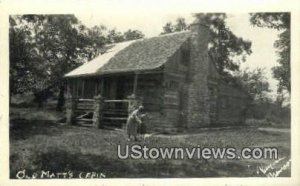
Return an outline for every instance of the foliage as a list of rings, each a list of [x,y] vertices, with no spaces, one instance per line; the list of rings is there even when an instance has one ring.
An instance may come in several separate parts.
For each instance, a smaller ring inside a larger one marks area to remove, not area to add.
[[[138,30],[134,30],[130,29],[123,33],[119,31],[115,30],[117,29],[111,29],[113,30],[109,30],[107,36],[107,43],[116,43],[126,41],[139,39],[144,38],[144,34],[140,31]]]
[[[230,76],[230,72],[239,70],[239,63],[246,61],[246,56],[252,54],[251,46],[251,42],[247,41],[242,38],[236,36],[229,28],[226,24],[226,20],[227,16],[223,13],[216,14],[196,14],[195,17],[201,22],[209,26],[210,30],[211,38],[209,53],[215,63],[216,67],[220,74]]]
[[[87,60],[87,59],[90,54],[89,50],[92,44],[90,39],[86,34],[86,28],[81,26],[75,16],[71,15],[25,15],[19,16],[10,17],[11,22],[10,29],[10,61],[11,79],[12,85],[11,89],[12,93],[22,93],[27,91],[31,91],[35,93],[44,90],[53,84],[58,83],[65,72],[77,66]],[[20,81],[19,85],[14,83]],[[22,69],[16,67],[21,66]],[[25,75],[22,71],[26,71]]]
[[[123,42],[125,40],[123,34],[115,29],[110,30],[108,32],[107,39],[108,43],[114,43]]]
[[[288,13],[251,13],[250,16],[250,22],[254,25],[260,27],[265,27],[280,30],[284,30],[288,28],[290,28],[290,14]]]
[[[163,34],[161,35],[170,33],[174,32],[174,27],[172,23],[171,22],[167,22],[163,27],[163,32],[160,34]]]
[[[266,124],[272,125],[273,127],[275,126],[290,127],[291,119],[291,111],[289,106],[282,106],[280,102],[279,103],[277,99],[274,103],[270,100],[266,99],[262,100],[258,101],[260,102],[255,102],[249,106],[247,113],[247,118],[253,119],[255,120],[257,119],[263,121],[265,125]],[[261,126],[263,123],[258,124],[257,122],[255,123]]]
[[[124,38],[126,41],[139,39],[144,38],[144,35],[141,31],[137,30],[132,30],[130,29],[125,32],[124,33]]]
[[[215,13],[213,14],[194,14],[198,21],[205,24],[209,27],[211,36],[211,41],[209,45],[210,46],[209,50],[209,54],[215,63],[216,66],[219,73],[225,76],[231,76],[230,72],[239,70],[239,62],[243,61],[244,63],[246,56],[252,54],[251,47],[251,42],[247,41],[242,38],[238,37],[227,27],[226,22],[226,14],[222,13]],[[163,28],[163,34],[185,30],[190,28],[185,22],[183,18],[178,18],[175,26],[170,22],[166,23],[166,24]]]
[[[80,23],[78,19],[73,15],[19,15],[17,16],[10,16],[10,30],[9,28],[10,40],[10,94],[16,94],[20,93],[33,92],[39,103],[49,94],[49,90],[60,87],[60,96],[63,96],[62,78],[64,74],[87,61],[95,57],[101,53],[105,44],[119,42],[126,40],[130,40],[145,37],[139,30],[129,30],[123,34],[114,29],[107,31],[106,27],[102,25],[89,28]]]
[[[235,79],[238,84],[251,95],[252,101],[248,108],[247,114],[247,118],[251,118],[255,120],[255,122],[258,126],[262,126],[262,124],[277,125],[284,126],[288,127],[290,123],[290,110],[289,105],[284,105],[287,101],[284,93],[280,93],[276,95],[276,99],[272,100],[270,97],[270,92],[268,80],[265,76],[265,71],[261,68],[257,68],[253,70],[247,68],[235,74]],[[260,124],[256,119],[257,119],[261,120]]]
[[[87,28],[83,25],[81,25],[81,30],[85,32],[85,37],[86,35],[88,42],[89,40],[89,45],[85,46],[85,49],[88,54],[89,54],[88,59],[89,60],[93,59],[94,58],[102,52],[102,49],[103,47],[107,42],[106,32],[107,28],[103,25],[98,26],[94,26],[91,28]]]
[[[270,92],[269,85],[267,78],[265,77],[265,73],[264,69],[260,68],[257,68],[253,70],[251,70],[248,68],[238,72],[235,74],[235,78],[238,84],[243,87],[243,89],[247,92],[252,96],[253,100],[258,101],[268,100],[268,98],[267,93]]]
[[[260,27],[264,27],[274,29],[281,31],[282,31],[279,35],[277,40],[275,41],[274,46],[277,49],[278,59],[279,66],[273,67],[273,77],[280,81],[279,82],[278,88],[278,92],[282,92],[283,90],[287,90],[289,93],[291,89],[290,76],[290,13],[283,12],[281,13],[255,13],[251,14],[250,22],[254,25]]]
[[[9,34],[10,41],[9,48],[10,54],[9,52],[10,62],[10,92],[17,93],[21,92],[25,92],[27,88],[25,87],[29,87],[33,86],[34,82],[31,81],[33,75],[30,69],[38,67],[33,65],[33,62],[29,63],[31,60],[31,51],[32,45],[28,40],[29,35],[30,37],[30,32],[28,29],[24,29],[16,27],[17,24],[15,20],[10,17],[9,21],[11,26],[15,28],[11,28]]]
[[[180,17],[179,18],[178,17],[174,26],[172,22],[167,22],[163,27],[163,32],[160,34],[166,34],[174,32],[178,32],[188,30],[188,25],[185,20],[184,18]]]

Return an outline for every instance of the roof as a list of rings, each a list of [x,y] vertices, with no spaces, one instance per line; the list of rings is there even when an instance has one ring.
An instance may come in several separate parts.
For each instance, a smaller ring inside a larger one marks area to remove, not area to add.
[[[82,65],[70,72],[65,75],[65,77],[87,76],[126,72],[152,70],[156,69],[160,67],[167,62],[170,57],[175,53],[190,36],[190,31],[181,32],[175,33],[149,38],[130,41],[119,43],[117,44],[105,53],[86,63]]]

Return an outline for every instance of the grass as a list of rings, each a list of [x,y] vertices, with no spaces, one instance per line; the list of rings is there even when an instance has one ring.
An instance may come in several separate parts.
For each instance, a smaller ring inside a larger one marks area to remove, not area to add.
[[[265,160],[199,160],[195,159],[189,160],[134,160],[130,159],[124,160],[118,159],[117,154],[117,145],[133,144],[138,143],[143,145],[161,147],[179,146],[188,147],[196,146],[205,147],[234,147],[240,149],[243,147],[277,147],[279,150],[279,157],[290,157],[290,134],[264,131],[260,131],[253,127],[237,128],[231,128],[219,130],[203,130],[193,134],[175,135],[156,135],[149,138],[145,141],[137,142],[127,142],[124,133],[120,131],[61,125],[51,121],[25,120],[12,120],[10,126],[10,177],[15,179],[17,171],[25,169],[29,174],[43,170],[57,172],[72,171],[76,176],[81,172],[100,172],[106,175],[107,178],[134,178],[143,177],[147,178],[151,177],[160,178],[183,177],[250,177],[265,176],[257,173],[257,166],[261,165],[266,165],[273,161]],[[290,169],[284,172],[279,176],[290,176]]]
[[[62,112],[58,112],[53,109],[50,110],[46,108],[18,108],[10,107],[10,120],[22,120],[33,121],[37,120],[42,121],[57,121],[65,117],[65,114]]]

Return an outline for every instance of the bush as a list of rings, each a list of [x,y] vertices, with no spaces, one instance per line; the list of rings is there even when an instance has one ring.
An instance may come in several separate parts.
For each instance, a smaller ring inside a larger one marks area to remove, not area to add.
[[[290,107],[288,106],[283,107],[278,104],[270,102],[262,102],[258,103],[252,104],[247,113],[247,118],[246,124],[251,125],[259,125],[263,126],[267,125],[274,126],[288,127],[290,126],[291,118],[290,113],[291,115]]]

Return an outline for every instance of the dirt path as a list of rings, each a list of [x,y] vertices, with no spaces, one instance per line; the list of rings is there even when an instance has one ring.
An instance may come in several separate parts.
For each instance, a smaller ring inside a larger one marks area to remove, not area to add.
[[[275,132],[290,133],[290,129],[286,128],[258,128],[258,130],[262,131]]]

